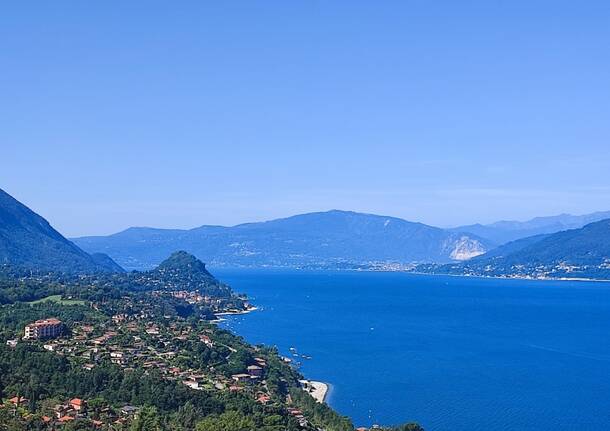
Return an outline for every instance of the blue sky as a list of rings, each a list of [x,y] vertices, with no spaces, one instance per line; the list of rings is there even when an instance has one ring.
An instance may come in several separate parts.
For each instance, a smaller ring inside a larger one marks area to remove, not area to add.
[[[610,209],[610,55],[610,3],[599,1],[308,1],[176,2],[16,2],[4,5],[0,20],[0,147],[0,187],[42,214],[66,235],[107,234],[130,226],[191,227],[203,224],[230,224],[335,208],[386,214],[443,226],[573,212],[580,213]]]

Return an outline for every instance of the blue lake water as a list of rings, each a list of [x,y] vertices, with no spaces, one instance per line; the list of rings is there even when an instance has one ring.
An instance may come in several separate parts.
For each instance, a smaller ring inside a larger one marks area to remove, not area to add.
[[[369,426],[375,423],[390,425],[412,420],[417,421],[428,431],[480,430],[595,431],[610,429],[610,283],[501,280],[417,275],[397,273],[215,270],[216,274],[238,291],[247,293],[261,310],[245,315],[231,317],[223,324],[252,342],[278,346],[283,355],[290,356],[290,346],[313,358],[304,362],[301,370],[307,378],[329,382],[333,387],[327,402],[341,413],[351,417],[357,426]]]

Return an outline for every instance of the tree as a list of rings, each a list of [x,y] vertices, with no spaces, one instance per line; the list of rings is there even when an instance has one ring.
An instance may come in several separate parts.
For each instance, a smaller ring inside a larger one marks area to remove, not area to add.
[[[234,411],[230,411],[224,413],[219,416],[211,416],[198,423],[196,427],[196,431],[255,431],[256,427],[254,422],[252,419]]]
[[[188,430],[192,430],[194,429],[198,419],[201,417],[201,412],[189,401],[183,406],[181,406],[176,414],[176,420],[177,424],[181,429]]]
[[[424,429],[419,425],[415,423],[408,423],[395,427],[386,429],[388,430],[386,431],[424,431]]]
[[[130,428],[130,431],[161,431],[160,420],[158,412],[156,408],[152,407],[144,407],[142,409],[134,420]]]

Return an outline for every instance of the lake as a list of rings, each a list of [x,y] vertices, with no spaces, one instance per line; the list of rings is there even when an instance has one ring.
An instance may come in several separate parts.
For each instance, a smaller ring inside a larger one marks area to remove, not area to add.
[[[285,356],[291,356],[290,347],[312,358],[302,360],[301,372],[308,378],[330,383],[332,388],[327,401],[337,411],[352,418],[356,426],[387,425],[417,420],[428,431],[550,430],[554,431],[610,429],[610,283],[553,281],[505,280],[373,272],[326,272],[217,269],[213,272],[237,291],[247,293],[261,310],[245,315],[232,316],[221,325],[245,337],[249,342],[276,345]]]

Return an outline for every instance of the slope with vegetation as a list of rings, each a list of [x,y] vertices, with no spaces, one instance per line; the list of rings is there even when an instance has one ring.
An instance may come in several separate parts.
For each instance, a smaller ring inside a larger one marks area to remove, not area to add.
[[[0,189],[0,265],[6,265],[17,266],[29,269],[69,272],[111,272],[122,271],[122,268],[106,255],[101,254],[89,255],[59,233],[43,218]]]
[[[4,273],[0,280],[0,411],[0,429],[21,430],[81,429],[126,430],[337,431],[354,431],[352,423],[325,404],[317,402],[300,387],[301,376],[298,370],[283,360],[274,348],[250,345],[239,337],[214,325],[211,321],[217,312],[245,309],[248,303],[209,273],[202,262],[185,252],[177,252],[152,271],[115,274],[72,275],[47,273],[33,274],[16,270]],[[20,340],[25,323],[49,317],[59,318],[65,325],[64,335],[57,339],[40,341]],[[69,405],[76,399],[84,408],[75,411]],[[412,424],[398,429],[416,431],[422,429]],[[251,367],[260,372],[249,376]]]

